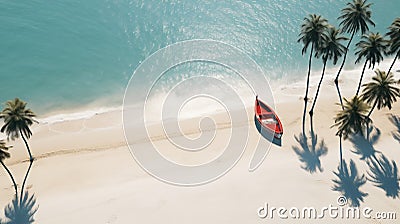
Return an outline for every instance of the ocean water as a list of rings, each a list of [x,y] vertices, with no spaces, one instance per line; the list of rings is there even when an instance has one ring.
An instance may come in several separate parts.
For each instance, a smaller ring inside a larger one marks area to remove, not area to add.
[[[258,63],[271,80],[296,80],[301,81],[306,76],[307,56],[301,56],[301,44],[297,43],[298,35],[303,18],[311,13],[321,14],[334,25],[338,25],[337,18],[347,0],[283,1],[276,0],[254,1],[228,1],[138,0],[134,1],[120,0],[51,1],[37,0],[28,1],[16,0],[0,0],[0,102],[17,97],[29,102],[30,107],[39,114],[48,114],[55,111],[86,107],[117,107],[121,105],[125,88],[132,74],[139,64],[154,52],[168,45],[181,41],[195,39],[212,39],[230,44],[242,50]],[[373,19],[377,25],[370,30],[385,33],[386,29],[399,14],[398,0],[372,1]],[[173,83],[177,75],[183,77],[192,75],[193,67],[187,66],[177,72],[168,74],[165,83]],[[213,66],[199,66],[203,69],[215,71]],[[320,69],[320,63],[316,62],[313,69]],[[353,68],[354,64],[349,62],[346,68]],[[355,58],[350,55],[350,61]],[[204,88],[200,86],[193,88]]]

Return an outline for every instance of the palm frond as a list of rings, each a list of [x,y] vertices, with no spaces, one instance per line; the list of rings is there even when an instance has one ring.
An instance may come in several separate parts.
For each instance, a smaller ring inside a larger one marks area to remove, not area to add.
[[[367,0],[354,0],[350,3],[347,3],[347,7],[341,10],[341,16],[338,17],[339,20],[341,20],[340,24],[343,28],[343,32],[352,33],[361,31],[362,35],[369,31],[368,24],[375,26],[375,23],[371,20],[371,16],[372,12],[371,12],[370,8],[372,4],[370,3],[367,4]]]
[[[344,99],[345,103],[344,104],[344,109],[338,112],[334,119],[336,123],[332,127],[338,127],[337,135],[342,135],[344,139],[348,139],[349,135],[355,134],[359,134],[357,133],[363,134],[363,130],[365,130],[366,125],[371,121],[367,114],[370,107],[359,97],[355,96],[350,100]]]
[[[9,139],[13,140],[20,137],[20,133],[22,133],[29,139],[32,134],[30,127],[34,122],[38,122],[35,119],[36,115],[32,111],[32,110],[26,107],[27,103],[17,98],[13,100],[6,102],[6,106],[0,114],[0,118],[4,120],[4,124],[0,130],[2,133],[6,133]]]
[[[340,36],[340,30],[339,30],[332,26],[329,26],[329,27],[326,32],[325,38],[322,39],[322,43],[320,48],[316,50],[316,54],[317,58],[322,56],[324,62],[328,60],[333,60],[333,64],[336,64],[338,60],[346,51],[346,46],[341,43],[341,42],[349,39],[343,36]]]
[[[372,33],[372,32],[368,34],[369,35],[364,34],[361,39],[361,41],[356,44],[356,51],[355,53],[357,57],[356,62],[357,63],[358,63],[364,58],[366,59],[369,64],[369,68],[374,68],[375,64],[379,64],[383,59],[383,53],[386,52],[387,47],[389,42],[381,35],[378,33]]]
[[[400,16],[393,21],[393,22],[389,28],[388,26],[389,31],[386,34],[386,36],[389,36],[390,40],[390,44],[389,49],[387,53],[390,55],[397,54],[395,55],[400,55]]]
[[[323,41],[326,37],[325,30],[327,29],[328,25],[327,20],[321,16],[319,15],[314,14],[310,14],[308,17],[304,18],[304,21],[301,27],[301,33],[300,31],[298,42],[303,42],[304,46],[302,50],[302,54],[305,54],[310,44],[316,49],[319,49],[321,46]]]
[[[377,108],[380,109],[386,107],[390,109],[392,108],[392,104],[397,101],[397,97],[400,97],[400,89],[397,85],[397,80],[395,80],[393,74],[391,73],[388,74],[384,71],[377,69],[375,72],[375,76],[373,76],[372,81],[363,85],[364,89],[361,97],[369,104],[376,103]]]

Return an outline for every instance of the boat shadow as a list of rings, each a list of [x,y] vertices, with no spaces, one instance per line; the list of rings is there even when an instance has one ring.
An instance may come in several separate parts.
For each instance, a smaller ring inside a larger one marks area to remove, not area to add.
[[[264,128],[258,120],[255,114],[254,118],[255,128],[256,126],[256,128],[263,138],[274,144],[278,146],[282,146],[282,139],[278,139],[274,137],[274,133],[270,133],[272,132]]]

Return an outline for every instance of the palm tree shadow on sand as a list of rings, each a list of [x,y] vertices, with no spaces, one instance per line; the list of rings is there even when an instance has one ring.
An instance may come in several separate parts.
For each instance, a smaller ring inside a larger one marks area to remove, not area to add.
[[[264,138],[274,144],[278,146],[282,146],[282,144],[281,139],[278,139],[274,137],[274,134],[262,127],[260,123],[258,121],[256,116],[254,116],[254,122],[257,130],[261,135]]]
[[[379,151],[375,150],[374,146],[378,141],[381,135],[381,131],[377,128],[373,126],[368,127],[368,132],[367,136],[366,136],[359,134],[353,135],[349,137],[349,138],[353,145],[355,149],[351,151],[360,156],[361,156],[360,160],[364,160],[369,161],[372,159],[376,159],[376,153],[380,153]]]
[[[364,202],[364,197],[368,195],[368,193],[362,192],[359,188],[366,183],[366,177],[363,175],[359,176],[358,171],[355,164],[353,160],[350,161],[349,168],[348,167],[345,160],[343,160],[343,169],[338,165],[338,171],[333,173],[339,178],[332,180],[334,183],[332,190],[337,191],[344,195],[350,202],[351,206],[355,207],[359,207],[361,202]]]
[[[36,198],[34,194],[33,193],[30,197],[28,192],[26,192],[23,197],[22,200],[18,200],[15,196],[11,203],[7,205],[4,209],[4,213],[6,218],[6,220],[0,220],[0,224],[27,224],[34,223],[34,216],[38,209],[38,207],[36,204]]]
[[[375,150],[374,146],[378,141],[381,134],[380,130],[374,127],[369,127],[368,133],[372,134],[369,138],[364,136],[360,135],[351,136],[350,139],[354,145],[355,149],[354,153],[361,156],[360,160],[365,160],[369,166],[370,172],[368,172],[369,176],[368,180],[372,182],[378,187],[382,189],[386,192],[386,196],[389,197],[395,198],[399,197],[399,190],[400,192],[398,170],[395,161],[390,161],[379,151]],[[377,158],[376,153],[380,153],[380,159]]]
[[[311,130],[310,134],[310,138],[308,138],[304,133],[300,133],[299,136],[294,136],[295,140],[299,143],[300,147],[296,146],[292,146],[293,149],[298,156],[301,163],[304,164],[300,167],[310,173],[314,173],[318,171],[323,173],[323,169],[321,164],[320,157],[326,155],[328,151],[328,149],[323,139],[318,143],[318,136]],[[310,144],[309,143],[309,139],[310,139]]]
[[[397,130],[392,132],[392,134],[393,138],[399,142],[400,144],[400,116],[391,115],[389,118],[389,119],[397,128]]]
[[[400,177],[399,179],[398,171],[396,163],[392,159],[391,163],[384,155],[380,155],[382,156],[376,161],[371,160],[368,163],[371,172],[368,172],[369,176],[368,180],[374,183],[378,187],[382,189],[386,192],[386,196],[394,199],[399,198],[400,188],[399,183]]]

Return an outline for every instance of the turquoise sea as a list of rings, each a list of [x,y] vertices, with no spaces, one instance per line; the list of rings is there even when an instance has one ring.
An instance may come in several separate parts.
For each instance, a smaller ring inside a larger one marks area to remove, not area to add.
[[[84,0],[55,1],[33,0],[29,1],[15,0],[0,0],[0,103],[18,96],[27,102],[39,115],[59,110],[79,108],[89,104],[104,107],[121,105],[124,91],[130,77],[137,66],[150,55],[162,47],[184,40],[199,39],[212,39],[228,43],[244,51],[257,62],[268,75],[271,80],[286,78],[301,80],[306,75],[307,57],[301,55],[301,44],[296,42],[303,18],[310,13],[321,14],[335,25],[339,24],[336,19],[347,0],[283,1],[275,0],[253,1],[229,1],[139,0],[134,1],[120,0]],[[387,28],[396,17],[400,16],[398,0],[372,1],[373,19],[377,25],[370,30],[385,33]],[[320,69],[319,63],[315,63],[315,69]]]

